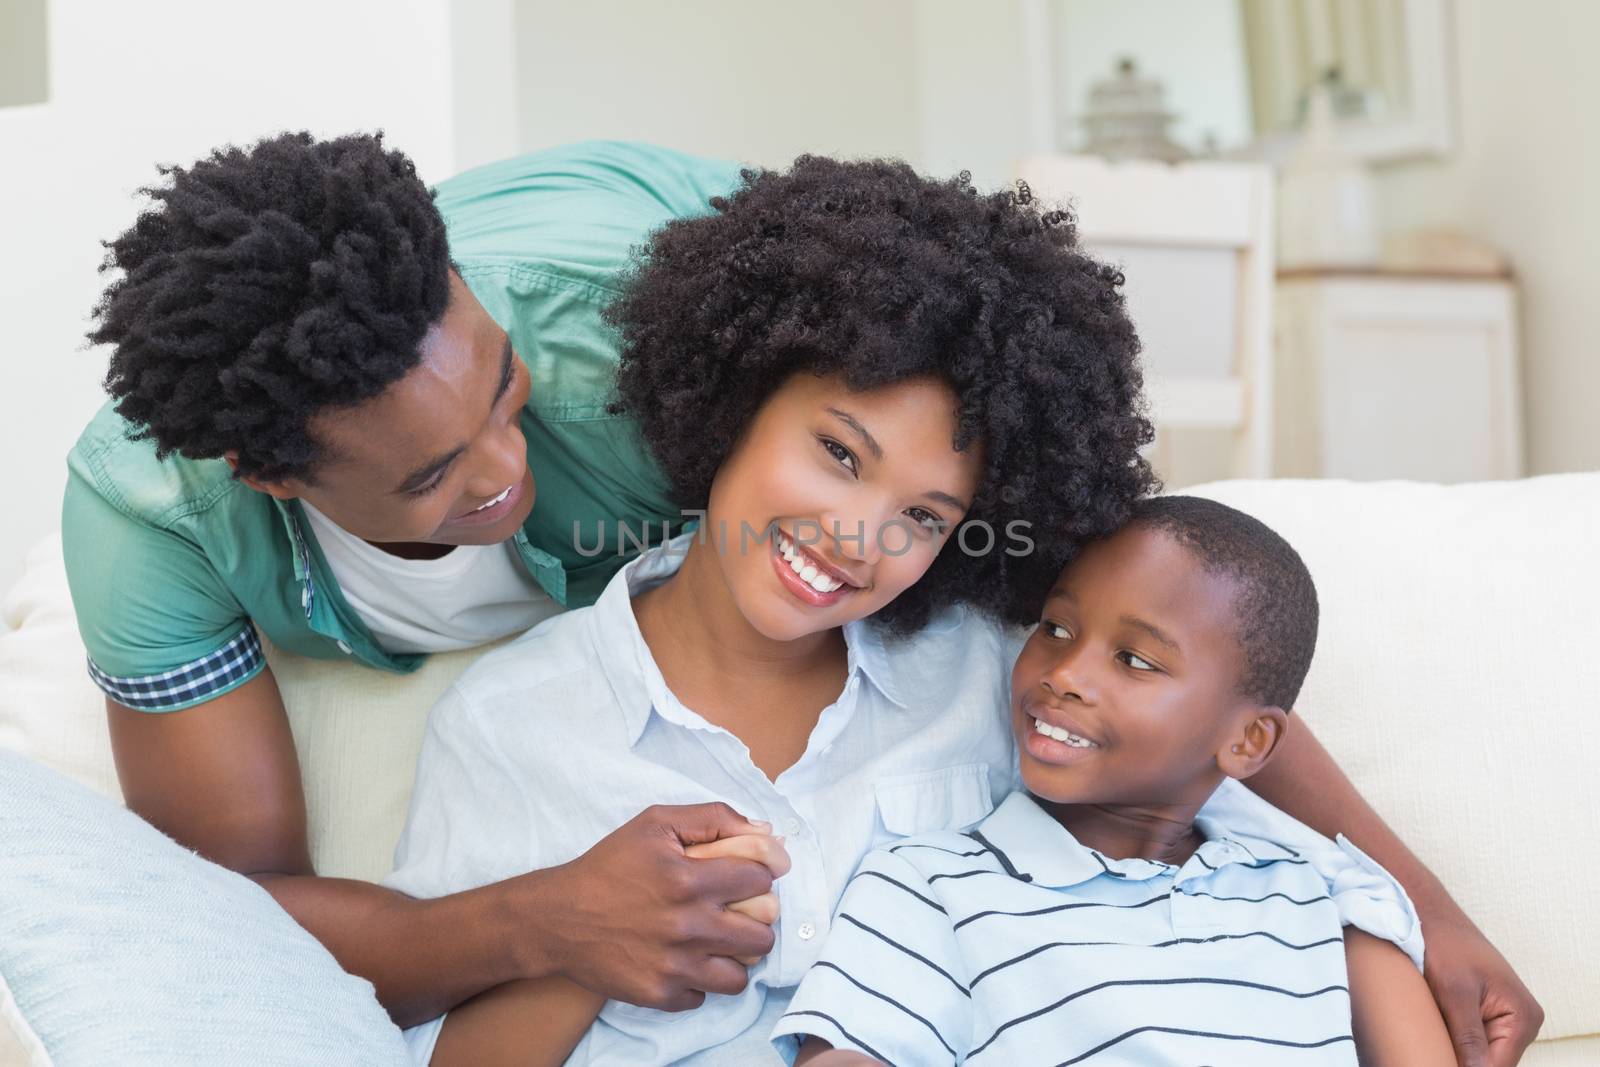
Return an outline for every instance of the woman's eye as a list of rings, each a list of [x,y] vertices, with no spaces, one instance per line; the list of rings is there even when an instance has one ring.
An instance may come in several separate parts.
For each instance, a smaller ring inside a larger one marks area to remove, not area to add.
[[[1138,671],[1155,671],[1159,669],[1132,651],[1124,651],[1118,654],[1129,667]]]
[[[924,508],[916,507],[907,510],[906,515],[919,526],[931,530],[937,530],[943,527],[944,523],[941,517]]]
[[[850,450],[838,442],[827,438],[820,438],[821,443],[831,456],[854,474],[856,470],[856,458]]]

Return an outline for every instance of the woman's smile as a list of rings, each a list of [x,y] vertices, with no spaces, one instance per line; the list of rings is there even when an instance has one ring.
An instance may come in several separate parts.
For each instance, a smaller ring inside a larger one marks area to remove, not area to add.
[[[848,595],[863,587],[846,575],[841,570],[794,541],[780,530],[774,529],[771,557],[782,587],[803,603],[816,607],[830,607],[838,603]]]

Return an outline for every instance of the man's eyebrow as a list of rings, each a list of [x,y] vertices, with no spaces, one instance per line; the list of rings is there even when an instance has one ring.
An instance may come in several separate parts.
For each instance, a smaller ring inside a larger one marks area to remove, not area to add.
[[[875,458],[881,460],[884,454],[882,448],[875,439],[858,420],[848,413],[839,409],[829,407],[827,411],[852,429],[859,437]]]
[[[1145,620],[1130,616],[1122,616],[1119,621],[1125,625],[1144,631],[1154,639],[1174,652],[1181,652],[1181,648],[1176,641],[1159,628]]]
[[[503,397],[512,383],[514,372],[514,350],[508,334],[504,343],[502,359],[502,369],[499,383],[495,392],[491,406]]]
[[[428,483],[433,477],[446,468],[465,452],[465,446],[458,447],[431,460],[408,475],[394,491],[402,494],[416,491]],[[514,374],[514,353],[511,341],[508,334],[503,347],[501,376],[491,403],[491,409],[505,395],[511,384]]]

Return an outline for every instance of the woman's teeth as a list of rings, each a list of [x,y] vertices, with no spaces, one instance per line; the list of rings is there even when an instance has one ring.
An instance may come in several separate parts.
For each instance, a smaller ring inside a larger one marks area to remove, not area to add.
[[[799,577],[819,593],[830,593],[842,587],[844,583],[819,570],[781,533],[776,536],[781,556]]]
[[[507,498],[515,485],[509,486],[494,498],[482,505],[474,509],[475,512],[485,510],[497,505],[502,502]]]
[[[1085,738],[1080,737],[1060,727],[1054,727],[1036,718],[1034,720],[1036,732],[1067,744],[1071,747],[1086,748],[1099,747],[1096,743]]]

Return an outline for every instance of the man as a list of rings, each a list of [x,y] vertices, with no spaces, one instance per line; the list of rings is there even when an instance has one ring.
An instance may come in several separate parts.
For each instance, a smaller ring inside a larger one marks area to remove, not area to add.
[[[201,854],[256,878],[351,970],[370,978],[397,1022],[423,1021],[494,983],[560,972],[616,997],[661,1007],[689,1007],[728,983],[714,956],[762,956],[771,945],[770,928],[720,906],[766,892],[771,873],[749,860],[688,861],[681,845],[750,831],[749,824],[721,805],[647,812],[574,864],[441,901],[413,901],[369,884],[315,877],[308,853],[302,787],[286,716],[255,631],[292,652],[403,672],[416,668],[425,653],[481,644],[593,599],[619,564],[618,527],[658,530],[678,513],[626,421],[606,415],[616,357],[599,315],[631,245],[672,216],[702,211],[738,177],[734,166],[639,146],[591,145],[512,160],[446,182],[435,201],[404,156],[366,135],[321,142],[294,133],[171,170],[151,209],[110,246],[108,265],[123,271],[100,302],[94,340],[113,345],[107,406],[72,451],[63,522],[68,571],[93,678],[105,692],[119,774],[130,807]]]
[[[130,807],[187,845],[258,880],[349,969],[370,979],[398,1023],[415,1024],[502,982],[560,974],[606,996],[652,1007],[690,1008],[708,992],[733,992],[723,957],[759,957],[771,947],[771,929],[724,906],[768,891],[772,869],[756,859],[689,860],[686,845],[750,833],[752,826],[723,805],[647,811],[570,864],[426,902],[361,883],[316,877],[309,860],[298,768],[280,697],[262,661],[256,630],[290,651],[404,672],[428,652],[479,644],[593,599],[635,544],[622,530],[676,532],[677,510],[630,423],[608,413],[617,351],[600,318],[631,248],[667,219],[704,212],[738,177],[733,166],[636,145],[590,144],[525,156],[455,177],[432,198],[405,158],[369,136],[319,142],[301,133],[212,154],[152,192],[157,204],[110,246],[109,265],[122,271],[99,306],[94,340],[115,346],[107,384],[115,403],[92,422],[73,453],[63,522],[68,568],[92,675],[105,691],[119,773]],[[1429,927],[1429,977],[1467,1064],[1485,1063],[1486,1022],[1498,1065],[1511,1063],[1538,1030],[1540,1009],[1502,958],[1356,793],[1306,729],[1290,729],[1275,765],[1255,780],[1257,791],[1320,831],[1356,837],[1407,886]]]

